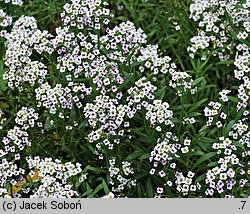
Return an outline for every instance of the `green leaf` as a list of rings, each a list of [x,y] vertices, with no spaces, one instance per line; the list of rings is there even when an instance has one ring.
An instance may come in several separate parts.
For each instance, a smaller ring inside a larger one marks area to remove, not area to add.
[[[142,136],[148,138],[148,135],[145,134],[138,130],[139,129],[132,128],[131,131],[140,136]]]
[[[87,165],[83,171],[84,172],[91,171],[97,174],[99,174],[103,171],[99,168],[90,166],[89,164],[88,167]]]
[[[165,86],[161,88],[155,93],[155,97],[158,99],[162,100],[164,98],[166,90],[166,86]]]
[[[47,131],[51,130],[53,127],[51,124],[50,120],[48,119],[47,119],[44,125],[44,129]]]
[[[211,152],[206,154],[205,154],[199,158],[196,162],[192,167],[191,170],[195,169],[197,167],[202,163],[208,160],[218,154],[215,152]]]
[[[126,159],[129,161],[132,161],[130,160],[136,159],[141,156],[146,152],[143,151],[136,151],[132,153],[133,154],[128,155]]]
[[[225,61],[221,61],[215,64],[218,65],[225,65],[234,64],[235,60],[229,60]]]
[[[190,112],[188,115],[188,117],[193,117],[203,115],[201,113],[197,112]]]
[[[71,124],[75,123],[73,122],[76,121],[76,113],[74,105],[70,111],[70,119],[69,120]]]
[[[218,132],[218,127],[214,127],[208,134],[209,136],[213,135],[217,130]]]
[[[176,34],[171,34],[164,39],[167,40],[168,40],[172,38],[178,38],[179,34],[175,33]]]
[[[4,67],[3,61],[0,61],[0,91],[2,91],[2,92],[6,91],[8,87],[6,85],[7,83],[4,79],[3,81]]]
[[[233,145],[235,145],[235,146],[243,149],[244,147],[244,145],[239,142],[235,141],[233,141]]]
[[[141,183],[140,182],[137,186],[137,194],[139,198],[142,198]]]
[[[147,192],[149,198],[152,198],[154,194],[153,188],[150,176],[147,180],[146,184]]]
[[[197,67],[196,71],[199,72],[200,72],[201,66],[201,60],[199,59],[197,60],[197,64],[196,69]]]
[[[89,189],[83,193],[82,196],[83,197],[87,195],[92,195],[93,189]]]
[[[1,79],[4,72],[4,67],[3,69],[4,64],[2,60],[0,60],[0,79]]]
[[[209,167],[214,167],[218,165],[218,162],[212,162],[206,165]]]
[[[205,173],[203,174],[196,179],[195,182],[196,183],[201,181],[205,179],[206,178],[206,174]]]
[[[239,101],[240,100],[236,97],[230,96],[228,96],[229,100],[231,100],[233,102],[238,103]]]
[[[192,108],[190,108],[188,112],[192,112],[199,107],[209,99],[207,98],[205,98],[201,100],[193,105],[192,104]]]
[[[235,121],[237,121],[241,118],[243,113],[246,109],[245,108],[241,108],[241,109],[237,114],[235,118]]]
[[[103,189],[103,187],[102,183],[100,184],[99,184],[93,192],[92,196],[91,194],[92,197],[102,189]]]
[[[4,81],[0,80],[0,91],[5,92],[6,91],[8,87],[6,85],[6,81]]]
[[[191,57],[190,59],[191,63],[195,71],[197,70],[196,64],[195,63],[193,59]]]
[[[139,160],[140,158],[140,160],[149,159],[150,155],[151,157],[150,153],[145,153],[147,154],[142,154],[144,155],[140,156]]]
[[[77,181],[75,184],[75,188],[77,189],[81,184],[81,182]]]
[[[194,86],[201,82],[204,78],[205,77],[200,77],[196,79],[192,82],[192,85]]]
[[[235,123],[235,120],[231,120],[233,121],[230,121],[228,125],[227,124],[226,128],[223,128],[223,136],[228,136],[229,133],[231,129]]]
[[[203,68],[206,64],[207,64],[210,59],[211,55],[211,52],[207,57],[206,55],[206,60],[202,63],[201,68],[202,70]],[[214,65],[212,64],[211,64],[207,66],[204,71],[205,71]]]
[[[148,32],[148,37],[152,37],[153,36],[157,33],[157,29],[155,28],[151,30],[149,34]]]
[[[103,178],[102,184],[105,194],[108,195],[110,191],[107,184],[106,183],[104,179]]]
[[[148,175],[150,173],[146,172],[141,172],[137,174],[133,177],[137,180],[140,179],[143,177]]]
[[[130,14],[132,18],[133,18],[137,17],[135,15],[135,10],[134,10],[132,5],[131,4],[131,3],[126,2],[128,1],[122,0],[121,1],[124,5],[127,11],[129,11]]]
[[[249,194],[245,194],[243,193],[239,195],[243,198],[249,198]],[[250,192],[249,191],[249,193],[250,193]]]
[[[199,133],[202,133],[203,132],[208,128],[207,125],[204,125],[199,131]]]
[[[210,144],[215,142],[216,140],[213,138],[204,137],[203,140],[208,143]]]
[[[204,155],[204,152],[200,151],[197,151],[189,153],[189,156],[200,156]]]
[[[3,109],[8,109],[10,106],[6,103],[0,102],[0,108]]]

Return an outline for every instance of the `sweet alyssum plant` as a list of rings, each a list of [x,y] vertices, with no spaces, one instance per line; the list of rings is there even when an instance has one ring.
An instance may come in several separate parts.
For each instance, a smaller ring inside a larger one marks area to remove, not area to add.
[[[249,96],[250,92],[249,69],[249,1],[206,1],[194,0],[190,5],[190,21],[198,22],[197,36],[192,37],[188,49],[193,70],[182,71],[170,57],[161,53],[158,46],[148,43],[146,34],[131,21],[116,23],[106,0],[72,0],[63,6],[63,11],[54,30],[40,30],[35,17],[23,15],[14,18],[1,9],[0,16],[1,36],[5,47],[0,68],[1,98],[0,107],[0,197],[205,197],[249,197],[250,134],[249,127]],[[4,1],[21,7],[26,3],[21,1]],[[177,32],[181,28],[178,24]]]

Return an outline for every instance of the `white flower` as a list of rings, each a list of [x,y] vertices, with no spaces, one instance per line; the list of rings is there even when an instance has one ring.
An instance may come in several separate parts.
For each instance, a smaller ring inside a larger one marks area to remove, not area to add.
[[[109,194],[102,197],[105,198],[114,198],[115,197],[114,194],[115,193],[109,192]]]
[[[189,152],[189,148],[186,146],[182,148],[181,147],[181,152],[184,154]]]

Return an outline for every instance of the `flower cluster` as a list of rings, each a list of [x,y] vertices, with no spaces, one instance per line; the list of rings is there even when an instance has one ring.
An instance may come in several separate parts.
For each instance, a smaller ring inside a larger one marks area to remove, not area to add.
[[[34,127],[36,119],[37,121],[38,119],[38,115],[33,108],[22,107],[22,109],[17,112],[17,117],[16,115],[15,121],[17,125],[21,126],[22,129],[25,130],[29,129],[30,127]]]
[[[244,80],[244,84],[243,82],[239,87],[238,92],[238,97],[240,100],[237,104],[237,111],[238,111],[243,108],[247,108],[248,106],[250,94],[250,81],[249,77],[246,76],[242,79]]]
[[[41,159],[39,156],[33,157],[35,158],[26,157],[26,161],[28,165],[26,170],[19,167],[16,163],[12,162],[8,162],[6,159],[2,159],[0,166],[0,197],[20,197],[28,194],[32,198],[67,198],[79,195],[72,189],[73,184],[69,183],[69,178],[73,177],[81,172],[81,166],[78,162],[75,165],[70,162],[62,163],[59,159],[54,161],[50,158]],[[10,184],[8,190],[5,189],[6,184]]]
[[[250,136],[249,127],[248,122],[249,124],[248,118],[243,118],[243,119],[238,121],[238,122],[233,125],[233,130],[229,132],[229,136],[233,138],[234,140],[239,142],[240,144],[241,145],[247,149],[243,150],[242,151],[241,155],[243,159],[244,158],[250,156]],[[246,116],[250,113],[247,111],[245,111],[244,114]]]
[[[7,40],[6,43],[7,48],[5,58],[5,64],[9,69],[4,73],[3,78],[8,81],[8,86],[11,88],[18,87],[21,92],[23,89],[23,83],[28,82],[32,87],[36,82],[41,83],[47,74],[46,66],[42,63],[37,61],[32,61],[30,57],[31,57],[32,53],[31,43],[31,39],[33,35],[37,30],[37,26],[36,21],[34,17],[30,17],[22,16],[14,23],[11,33],[6,33],[5,38]]]
[[[102,96],[97,96],[94,102],[94,104],[92,103],[87,103],[87,104],[84,108],[84,114],[86,118],[89,118],[88,122],[90,123],[88,124],[94,128],[97,126],[97,123],[101,122],[103,125],[112,122],[107,120],[108,119],[113,119],[113,123],[116,123],[118,127],[119,126],[120,126],[124,116],[125,116],[125,112],[123,107],[118,108],[114,105],[118,103],[118,99],[111,99],[107,96],[104,96],[100,95]]]
[[[88,102],[85,107],[83,112],[85,117],[88,118],[88,124],[95,129],[88,135],[90,142],[98,141],[101,137],[105,137],[104,138],[103,142],[98,144],[97,147],[100,148],[102,144],[108,146],[110,150],[113,148],[113,144],[108,140],[111,136],[123,136],[125,130],[119,129],[122,125],[126,126],[124,121],[127,111],[129,110],[127,106],[118,105],[118,99],[111,99],[107,96],[97,96],[93,104]],[[119,143],[119,138],[113,140],[114,142]]]
[[[0,11],[0,26],[2,27],[6,27],[11,25],[12,23],[12,17],[7,15],[1,8]]]
[[[175,185],[176,191],[177,193],[181,193],[182,196],[190,196],[194,195],[196,191],[200,191],[202,186],[201,185],[199,182],[195,182],[194,179],[195,173],[191,171],[189,171],[186,177],[184,176],[182,172],[175,171],[174,178],[175,182],[173,182],[170,180],[166,181],[166,182],[164,185],[164,187],[158,187],[156,193],[155,192],[155,197],[158,198],[164,197],[165,192],[167,192],[166,189],[173,188],[174,184]]]
[[[215,102],[211,101],[208,105],[210,107],[205,107],[204,112],[204,114],[207,118],[208,116],[208,121],[206,122],[207,126],[210,126],[214,120],[214,117],[218,115],[221,107],[222,106],[221,103],[217,102]],[[221,118],[226,119],[227,115],[224,113],[223,112],[220,116]],[[211,108],[213,109],[210,109]]]
[[[178,172],[178,170],[175,174],[176,180],[175,182],[177,191],[182,193],[184,197],[185,196],[191,193],[189,192],[194,192],[201,189],[201,186],[199,182],[195,183],[194,182],[193,178],[195,175],[195,173],[191,171],[188,172],[187,177],[184,176],[182,172]]]
[[[23,3],[23,1],[22,0],[4,0],[5,3],[10,3],[14,5],[19,5],[20,7]]]
[[[45,83],[40,86],[40,87],[35,89],[36,97],[36,99],[38,102],[37,106],[39,107],[42,106],[50,110],[48,111],[52,114],[55,114],[57,111],[57,106],[58,106],[63,109],[67,108],[70,109],[72,108],[72,98],[71,89],[67,87],[65,89],[61,84],[57,84],[53,89],[48,83]]]
[[[138,62],[143,62],[144,64],[139,67],[139,71],[143,72],[148,69],[152,71],[154,75],[161,74],[161,73],[167,76],[170,78],[169,82],[169,86],[177,90],[177,94],[180,96],[182,93],[187,91],[191,89],[192,87],[193,80],[192,80],[190,75],[186,72],[180,71],[177,70],[177,65],[173,62],[171,62],[171,58],[168,56],[161,56],[161,52],[160,54],[159,51],[158,45],[147,45],[147,46],[140,49],[140,50],[141,55],[137,58]],[[195,93],[195,89],[190,92]]]
[[[3,117],[4,115],[4,113],[0,107],[0,130],[3,129],[3,126],[4,122],[8,119]]]
[[[54,51],[53,44],[51,40],[53,37],[47,30],[43,31],[37,29],[32,36],[30,40],[30,44],[35,51],[40,54],[44,52],[45,53],[52,54]]]
[[[76,191],[72,190],[72,184],[68,183],[68,180],[72,177],[78,174],[82,171],[80,163],[73,164],[70,162],[63,163],[57,159],[54,161],[50,158],[41,159],[39,156],[33,158],[29,157],[26,158],[30,172],[28,176],[33,177],[32,181],[41,183],[39,186],[32,190],[30,197],[35,198],[69,198],[78,195]],[[36,179],[33,178],[36,174]]]
[[[152,104],[147,105],[146,109],[147,111],[146,115],[146,119],[151,121],[150,122],[151,126],[157,126],[156,129],[157,131],[161,131],[161,127],[157,125],[159,125],[163,123],[166,125],[174,126],[173,122],[171,120],[172,116],[173,118],[173,113],[172,111],[167,108],[169,108],[169,104],[167,102],[163,102],[163,104],[161,100],[154,100],[153,102],[153,106]]]
[[[29,135],[27,131],[30,128],[34,127],[35,123],[38,119],[38,115],[33,108],[22,107],[22,109],[18,111],[15,119],[16,125],[13,129],[8,130],[7,134],[4,138],[3,136],[2,142],[4,146],[4,149],[0,149],[0,155],[1,157],[5,156],[9,153],[15,154],[15,160],[17,156],[18,158],[19,156],[19,151],[22,151],[25,147],[26,146],[31,146],[31,143],[28,138]]]
[[[9,183],[13,184],[12,185],[16,184],[15,179],[14,181],[13,177],[17,177],[23,175],[25,171],[25,170],[17,166],[17,164],[16,164],[11,161],[7,161],[9,160],[3,158],[0,163],[0,197],[7,197],[8,195],[8,189],[5,188],[5,185]]]
[[[122,63],[132,64],[132,63],[136,62],[136,57],[135,57],[139,52],[140,49],[142,45],[146,43],[146,36],[142,29],[136,29],[134,23],[127,21],[128,22],[124,22],[119,25],[114,27],[114,29],[108,29],[107,31],[107,35],[101,37],[101,41],[104,48],[110,52],[110,53],[107,54],[108,58],[113,59],[111,60],[116,60]]]
[[[9,153],[15,153],[20,151],[24,149],[26,145],[27,146],[31,146],[31,142],[29,141],[28,136],[29,136],[27,132],[16,126],[12,129],[11,129],[7,132],[7,136],[2,139],[2,142],[4,146],[4,149],[0,149],[0,157],[2,157],[8,154]]]
[[[235,170],[229,167],[227,167],[227,165],[231,160],[235,161],[235,158],[231,157],[233,158],[228,157],[227,159],[221,160],[221,162],[224,161],[221,165],[220,167],[215,167],[211,170],[208,171],[206,175],[206,182],[209,186],[209,188],[204,193],[208,196],[213,196],[216,192],[220,194],[224,192],[227,192],[232,190],[235,185],[242,188],[246,184],[247,180],[245,179],[236,180]],[[245,170],[241,170],[240,174],[245,174]],[[234,164],[236,164],[237,160]]]
[[[137,108],[139,110],[142,104],[145,108],[148,100],[154,100],[155,97],[154,92],[156,91],[157,87],[153,85],[150,81],[147,81],[146,77],[143,77],[141,78],[135,82],[135,86],[128,89],[128,94],[131,95],[127,97],[128,105],[132,105],[134,104],[137,106],[133,109],[135,114]],[[128,117],[133,117],[134,114],[132,114],[132,115]],[[145,102],[142,101],[147,101]]]
[[[163,139],[158,138],[157,144],[154,148],[149,159],[150,163],[151,161],[153,165],[153,167],[150,172],[150,174],[154,174],[159,163],[163,165],[164,166],[165,165],[176,158],[178,158],[179,157],[178,152],[181,148],[182,147],[180,143],[178,143],[179,139],[170,132],[167,132],[166,135],[167,136]],[[160,171],[159,174],[162,178],[163,177],[166,175],[164,171]]]
[[[196,121],[194,117],[186,118],[184,116],[183,121],[182,123],[185,124],[194,124]]]
[[[207,127],[215,123],[217,127],[210,131],[218,134],[219,142],[213,143],[212,148],[216,150],[219,158],[214,168],[208,170],[206,174],[206,183],[208,187],[205,193],[208,196],[213,196],[216,194],[222,194],[226,197],[233,197],[232,189],[237,188],[243,188],[247,181],[247,165],[242,163],[242,159],[249,156],[249,125],[247,124],[249,111],[248,112],[249,104],[249,44],[247,41],[249,37],[249,10],[250,6],[249,1],[230,1],[226,0],[220,1],[206,1],[194,0],[190,6],[190,18],[199,22],[198,35],[191,39],[192,44],[188,49],[190,56],[194,58],[196,53],[203,60],[211,56],[217,57],[222,61],[229,66],[231,61],[233,65],[230,67],[230,72],[232,67],[237,86],[223,89],[219,92],[219,97],[222,102],[210,102],[209,107],[205,107],[204,113],[207,118],[208,116]],[[235,119],[234,115],[230,115],[228,108],[235,109],[236,114],[241,114],[241,116]],[[232,97],[235,93],[237,97]],[[222,131],[223,136],[219,136]],[[229,93],[233,95],[228,97]]]
[[[110,183],[112,187],[112,192],[116,192],[120,193],[126,188],[131,188],[134,186],[136,186],[136,180],[127,177],[134,174],[134,171],[132,167],[131,168],[131,163],[127,161],[123,161],[121,167],[117,166],[116,161],[114,158],[109,160],[109,167]]]
[[[191,95],[192,93],[193,95],[196,91],[197,90],[192,90],[192,86],[193,80],[189,78],[191,78],[191,77],[187,72],[183,72],[179,71],[180,72],[175,72],[172,74],[172,78],[169,82],[169,85],[172,87],[177,89],[177,93],[179,97],[180,96],[185,92],[191,89]]]
[[[233,1],[226,0],[220,1],[208,1],[194,0],[190,7],[190,18],[194,19],[195,21],[199,21],[199,28],[198,36],[196,36],[191,39],[192,45],[188,49],[193,57],[199,48],[203,49],[202,55],[206,55],[206,50],[209,54],[211,52],[214,56],[218,56],[220,60],[226,61],[232,57],[230,55],[235,52],[235,57],[234,64],[237,68],[234,70],[235,78],[240,79],[249,72],[249,47],[245,44],[244,40],[247,40],[249,31],[249,3],[245,2],[245,3],[237,0]],[[232,28],[237,27],[239,30],[237,36],[236,36],[239,41],[237,45],[232,46],[232,41],[234,38],[231,34]],[[230,20],[225,18],[226,16],[230,16]],[[212,50],[208,49],[211,45]]]

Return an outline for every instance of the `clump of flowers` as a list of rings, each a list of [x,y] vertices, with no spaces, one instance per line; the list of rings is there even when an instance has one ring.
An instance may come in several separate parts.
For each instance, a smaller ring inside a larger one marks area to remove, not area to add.
[[[7,197],[9,196],[8,191],[8,189],[6,189],[6,184],[14,185],[17,183],[14,178],[15,177],[22,176],[25,172],[25,170],[21,168],[16,164],[12,161],[8,161],[8,160],[4,158],[1,160],[0,167],[0,196],[3,197]],[[20,189],[19,187],[18,189]]]
[[[196,174],[190,171],[189,170],[187,177],[186,177],[182,174],[184,173],[178,172],[175,173],[176,180],[175,182],[177,191],[182,193],[184,197],[185,196],[188,195],[191,191],[191,193],[201,189],[201,186],[198,181],[196,184],[194,183],[193,178],[195,175]]]
[[[6,27],[11,25],[12,23],[12,17],[7,15],[1,8],[0,13],[0,21],[1,19],[0,24],[1,27]]]
[[[14,153],[22,150],[26,147],[24,146],[31,146],[31,142],[29,141],[28,136],[29,136],[27,132],[16,126],[12,129],[11,129],[7,132],[7,136],[2,139],[2,142],[4,146],[4,149],[1,149],[0,152],[0,156],[2,157],[9,153]]]
[[[34,127],[36,120],[38,120],[38,113],[32,108],[22,107],[22,109],[17,112],[17,115],[15,121],[17,125],[21,126],[22,129],[25,130],[29,129],[30,127]]]
[[[173,117],[173,113],[172,111],[167,108],[169,108],[169,104],[165,102],[163,104],[161,100],[154,100],[153,102],[153,106],[152,104],[147,105],[146,109],[147,111],[146,115],[146,119],[150,120],[150,124],[153,126],[157,125],[156,130],[161,131],[161,127],[159,125],[162,123],[166,124],[164,125],[169,125],[173,127],[174,125],[171,119]]]
[[[122,193],[122,192],[125,188],[129,188],[129,189],[136,185],[136,180],[128,177],[134,174],[134,171],[132,167],[131,168],[131,163],[127,161],[124,161],[122,162],[120,168],[116,163],[116,159],[110,159],[109,162],[109,169],[110,183],[112,187],[112,192],[115,192]]]
[[[19,5],[20,7],[23,3],[23,1],[22,0],[4,0],[5,3],[10,3],[14,5]],[[1,1],[2,1],[3,0],[1,0]]]
[[[29,175],[34,183],[38,182],[41,184],[33,190],[32,188],[30,197],[35,198],[68,198],[79,195],[76,191],[72,190],[73,185],[67,182],[70,178],[78,174],[82,171],[81,164],[78,163],[74,164],[70,162],[63,163],[57,159],[54,161],[50,158],[41,159],[39,156],[32,158],[27,156],[26,160],[28,164],[28,168],[30,169]],[[33,177],[36,175],[36,178]]]
[[[178,137],[171,133],[172,132],[167,132],[162,140],[160,137],[157,141],[157,145],[156,145],[151,153],[149,160],[152,164],[153,167],[150,172],[150,174],[154,175],[157,170],[160,177],[165,177],[167,173],[163,170],[157,169],[161,166],[171,166],[176,165],[173,161],[181,156],[181,154],[185,154],[189,152],[189,147],[191,143],[191,139],[185,139],[183,143],[184,144],[180,144]]]
[[[26,169],[20,168],[17,163],[12,162],[8,162],[6,159],[2,159],[2,163],[0,165],[0,173],[1,177],[0,184],[0,191],[2,197],[21,197],[27,195],[32,198],[68,198],[79,195],[78,193],[72,189],[73,184],[69,183],[69,179],[80,173],[82,171],[80,163],[73,164],[70,162],[63,163],[57,159],[54,161],[50,158],[41,159],[39,156],[33,157],[26,157],[26,161],[28,165]],[[8,183],[9,189],[4,188]]]
[[[205,107],[204,112],[204,114],[207,118],[208,116],[208,121],[205,123],[209,126],[211,125],[214,120],[214,117],[218,115],[219,113],[219,111],[221,107],[221,103],[217,102],[211,102],[207,105],[209,106],[213,109],[208,108],[210,107]],[[221,115],[220,115],[222,119],[226,119],[227,115],[222,113]]]

